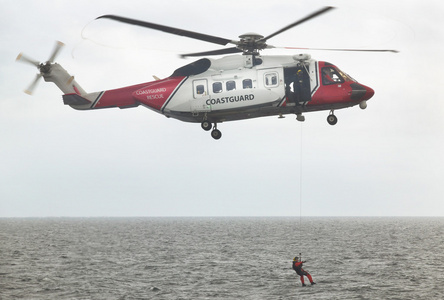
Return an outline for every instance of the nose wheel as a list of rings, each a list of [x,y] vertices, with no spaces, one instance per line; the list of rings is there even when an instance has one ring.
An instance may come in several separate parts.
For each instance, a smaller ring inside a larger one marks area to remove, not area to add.
[[[212,123],[206,120],[204,120],[201,124],[202,129],[206,130],[204,131],[210,131],[211,129],[211,136],[215,139],[217,140],[221,138],[222,136],[222,135],[221,131],[217,129],[217,123],[214,123],[214,128],[212,124]]]
[[[213,130],[211,131],[211,135],[215,140],[219,140],[220,139],[222,135],[221,131],[216,128],[216,123],[215,126]]]
[[[327,118],[327,122],[331,125],[335,125],[338,121],[337,117],[334,115],[334,111],[332,110]]]

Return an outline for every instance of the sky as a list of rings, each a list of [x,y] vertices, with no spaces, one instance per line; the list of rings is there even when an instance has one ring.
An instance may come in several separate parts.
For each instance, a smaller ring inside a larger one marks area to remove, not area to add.
[[[444,101],[441,51],[444,47],[443,2],[438,0],[408,1],[205,1],[201,0],[171,1],[29,1],[0,1],[0,176],[0,217],[83,217],[190,216],[444,216],[444,119]],[[187,123],[165,117],[145,108],[77,111],[63,104],[60,90],[53,84],[42,80],[31,97],[22,91],[32,82],[37,71],[33,66],[14,62],[20,52],[40,61],[47,61],[57,39],[65,44],[56,61],[66,69],[88,93],[151,81],[154,75],[163,78],[196,59],[179,59],[178,54],[218,49],[217,45],[106,20],[93,20],[101,15],[114,14],[232,39],[248,31],[268,35],[327,5],[334,5],[336,9],[273,38],[268,43],[277,46],[301,47],[397,49],[400,53],[375,53],[281,50],[266,50],[261,55],[291,55],[308,52],[316,60],[331,62],[363,84],[374,88],[375,94],[364,111],[357,107],[334,111],[339,122],[333,127],[326,122],[328,111],[307,113],[303,124],[290,114],[284,119],[269,117],[218,124],[224,137],[216,141],[196,123]]]

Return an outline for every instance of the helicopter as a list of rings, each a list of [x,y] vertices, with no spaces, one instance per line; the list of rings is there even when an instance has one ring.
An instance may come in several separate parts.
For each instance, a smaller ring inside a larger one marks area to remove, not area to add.
[[[217,140],[223,135],[216,125],[224,122],[270,116],[278,116],[283,119],[286,114],[295,114],[298,121],[305,121],[304,113],[319,111],[330,111],[326,121],[333,126],[339,121],[333,111],[357,105],[362,109],[367,108],[367,101],[375,94],[373,89],[360,83],[331,63],[315,60],[308,54],[270,56],[260,54],[261,50],[279,48],[266,43],[269,39],[307,21],[324,14],[335,7],[327,6],[265,37],[256,33],[247,33],[239,36],[239,40],[233,40],[172,27],[137,20],[113,15],[103,15],[96,19],[108,19],[225,46],[231,43],[234,47],[196,53],[182,54],[181,57],[199,57],[221,55],[228,55],[217,59],[205,57],[177,69],[169,77],[162,79],[155,77],[153,81],[116,89],[97,92],[87,93],[63,67],[54,61],[57,55],[64,44],[58,41],[49,59],[44,64],[20,54],[16,60],[32,64],[40,70],[35,79],[25,92],[31,94],[42,76],[45,81],[55,83],[64,94],[63,99],[64,104],[78,110],[86,110],[117,107],[122,109],[143,106],[167,117],[187,122],[200,123],[203,130],[211,132],[211,136]],[[331,49],[320,49],[316,50],[390,52],[398,52],[395,50]],[[286,49],[314,49],[312,48],[282,47]]]

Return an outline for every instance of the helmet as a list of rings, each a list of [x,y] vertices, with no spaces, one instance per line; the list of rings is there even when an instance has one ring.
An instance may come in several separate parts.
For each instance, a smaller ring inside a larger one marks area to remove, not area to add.
[[[299,259],[296,255],[296,257],[294,257],[293,261],[297,261]]]

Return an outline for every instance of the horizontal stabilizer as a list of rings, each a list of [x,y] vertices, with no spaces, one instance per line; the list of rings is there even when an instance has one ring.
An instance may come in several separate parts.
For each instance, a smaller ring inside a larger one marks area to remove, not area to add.
[[[91,104],[91,101],[88,100],[82,97],[77,94],[67,94],[63,95],[63,100],[65,105],[84,105]]]

